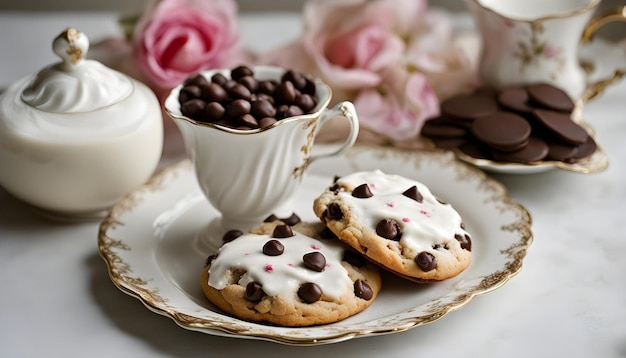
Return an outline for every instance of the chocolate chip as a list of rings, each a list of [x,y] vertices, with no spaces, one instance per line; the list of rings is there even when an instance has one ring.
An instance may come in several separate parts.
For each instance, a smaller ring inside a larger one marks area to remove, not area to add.
[[[471,248],[472,244],[470,236],[466,234],[463,235],[459,234],[455,234],[455,238],[460,244],[461,248],[466,250],[471,251]]]
[[[201,97],[202,96],[202,92],[201,88],[195,85],[186,85],[180,90],[179,95],[179,101],[184,102]]]
[[[248,76],[253,76],[254,74],[253,70],[251,68],[242,65],[232,69],[231,74],[231,78],[235,80],[238,80],[243,77]]]
[[[200,87],[205,84],[209,83],[209,81],[201,74],[197,74],[195,75],[190,77],[183,82],[184,86],[190,85],[194,85],[195,86]]]
[[[368,300],[372,299],[373,295],[373,292],[369,284],[364,281],[360,279],[357,279],[354,283],[354,292],[355,296],[356,296],[363,299],[367,301]]]
[[[264,221],[265,222],[272,222],[280,219],[274,214],[272,214],[268,216]]]
[[[322,272],[326,265],[326,260],[324,255],[319,252],[316,251],[305,254],[302,259],[304,264],[307,268],[317,272]]]
[[[244,297],[248,300],[252,302],[260,302],[265,293],[262,288],[262,285],[254,281],[249,283],[246,286]]]
[[[212,264],[212,263],[217,257],[216,253],[211,255],[209,255],[205,261],[205,265],[204,266],[206,267]]]
[[[358,186],[352,191],[352,196],[358,198],[369,198],[373,196],[368,185],[366,184],[362,184]]]
[[[312,96],[307,94],[298,94],[295,99],[295,105],[299,106],[305,113],[313,110],[317,104],[316,98]]]
[[[251,93],[257,92],[259,86],[258,82],[254,77],[250,76],[245,76],[240,78],[236,81],[241,84],[248,88]]]
[[[272,235],[272,237],[277,238],[286,238],[294,236],[293,230],[292,230],[291,226],[287,225],[277,225],[274,229]]]
[[[228,97],[226,90],[221,86],[215,83],[208,83],[202,87],[202,97],[205,101],[210,102],[221,102],[225,101]]]
[[[226,78],[223,74],[219,73],[215,73],[211,78],[211,81],[221,86],[223,86],[228,82],[228,78]]]
[[[289,81],[285,81],[280,83],[275,90],[275,98],[279,103],[286,104],[293,104],[295,100],[297,93],[293,83]]]
[[[187,117],[191,118],[198,117],[203,117],[204,113],[206,102],[200,99],[192,99],[182,104],[181,109],[182,114]]]
[[[273,95],[277,85],[276,81],[266,80],[264,81],[260,81],[258,90],[262,93],[270,95]]]
[[[277,118],[282,119],[297,116],[304,114],[303,110],[299,107],[295,105],[284,105],[279,107],[277,111]]]
[[[239,99],[250,100],[251,95],[251,91],[245,86],[241,84],[237,83],[232,87],[233,88],[228,89],[228,94],[231,98],[235,99]]]
[[[339,220],[343,218],[343,214],[340,206],[336,203],[330,203],[325,211],[323,216],[327,219],[334,220]]]
[[[231,89],[236,85],[239,83],[232,79],[229,79],[222,85],[227,92]]]
[[[293,226],[297,224],[301,221],[300,217],[294,213],[292,213],[292,215],[286,218],[282,218],[281,221],[288,225]]]
[[[288,81],[292,83],[295,88],[299,90],[303,90],[305,88],[307,81],[306,82],[306,77],[302,74],[298,72],[291,70],[289,70],[285,72],[281,78],[281,81],[285,82]]]
[[[204,118],[211,122],[215,122],[223,118],[225,114],[226,110],[224,108],[220,103],[216,102],[211,102],[206,105],[204,112]]]
[[[284,246],[280,241],[276,240],[269,240],[264,244],[263,248],[263,252],[265,255],[272,256],[278,256],[284,253]]]
[[[255,129],[255,128],[259,128],[259,125],[256,119],[253,115],[249,114],[244,114],[239,118],[238,122],[240,125]]]
[[[319,300],[322,295],[322,291],[320,287],[316,284],[311,282],[303,283],[298,290],[298,295],[304,302],[309,303],[313,303]]]
[[[364,256],[357,252],[353,250],[349,249],[344,252],[343,260],[356,267],[363,267],[367,262],[366,258]]]
[[[226,243],[230,242],[243,235],[243,232],[240,230],[235,230],[237,229],[233,230],[230,230],[225,233],[222,238],[223,242]]]
[[[437,264],[437,260],[436,260],[435,256],[428,252],[424,251],[422,252],[421,252],[416,256],[414,261],[415,261],[417,265],[421,270],[425,272],[430,271],[436,268]]]
[[[380,236],[386,239],[396,241],[400,240],[402,234],[398,224],[394,219],[384,219],[379,222],[376,227],[376,233]]]
[[[422,195],[418,190],[416,186],[412,186],[412,187],[408,189],[402,193],[403,195],[416,201],[420,203],[424,202],[423,201],[423,197]]]
[[[184,115],[196,120],[210,122],[231,128],[242,130],[247,130],[259,128],[267,129],[280,120],[309,113],[316,107],[317,103],[315,96],[315,84],[301,73],[293,71],[286,71],[283,75],[284,80],[280,82],[273,80],[257,80],[251,68],[244,66],[240,66],[231,70],[231,79],[219,73],[215,73],[210,80],[199,74],[192,76],[185,80],[179,95],[179,102]],[[244,100],[251,103],[245,105],[237,100]],[[248,116],[241,118],[247,114],[252,114],[254,120]]]
[[[270,102],[271,105],[272,103],[272,106],[275,106],[275,101],[273,97],[271,95],[258,92],[260,93],[254,93],[251,97],[251,99],[255,101],[258,100],[264,100]]]
[[[272,117],[264,117],[259,120],[259,127],[262,128],[266,128],[272,125],[277,122],[277,119]]]
[[[250,102],[246,100],[242,99],[238,99],[230,103],[226,108],[226,115],[232,118],[238,118],[244,115],[249,113],[251,108]]]
[[[314,82],[308,78],[306,78],[306,84],[304,88],[300,91],[308,95],[315,96],[316,92],[316,86]]]
[[[265,100],[255,100],[252,104],[250,113],[256,117],[256,118],[260,119],[264,117],[274,117],[276,114],[276,108],[269,101]]]

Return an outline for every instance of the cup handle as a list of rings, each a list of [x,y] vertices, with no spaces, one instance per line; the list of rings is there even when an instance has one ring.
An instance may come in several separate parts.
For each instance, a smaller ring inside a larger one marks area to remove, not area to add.
[[[353,104],[347,100],[339,103],[334,106],[325,110],[320,119],[318,128],[320,128],[329,120],[336,117],[342,117],[348,121],[350,126],[350,131],[345,141],[336,149],[329,152],[311,154],[310,159],[310,164],[317,159],[334,156],[340,154],[351,147],[355,142],[359,133],[359,123],[356,110]]]
[[[621,21],[626,22],[626,6],[624,6],[609,10],[595,17],[588,23],[583,32],[582,38],[581,40],[583,44],[588,43],[591,41],[595,33],[604,25],[614,21]],[[616,69],[613,76],[604,80],[589,84],[587,89],[584,94],[582,100],[586,102],[600,94],[605,90],[605,88],[614,83],[619,79],[626,74],[626,69]]]

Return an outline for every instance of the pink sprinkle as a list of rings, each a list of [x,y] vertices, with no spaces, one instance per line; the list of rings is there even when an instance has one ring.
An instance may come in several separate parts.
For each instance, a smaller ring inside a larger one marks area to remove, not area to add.
[[[316,244],[312,244],[311,247],[312,248],[315,250],[320,250],[321,248],[322,247]]]
[[[420,212],[422,212],[420,213],[428,217],[429,219],[432,216],[430,212],[429,214],[429,212],[425,210],[421,210]]]
[[[372,189],[376,189],[376,184],[374,183],[370,183],[369,185]]]
[[[296,265],[292,263],[288,263],[288,266],[294,268],[296,267]]]
[[[250,253],[246,253],[243,255],[248,256],[250,255]]]
[[[388,203],[387,201],[387,206],[391,207],[391,208],[395,207],[395,202],[393,201],[389,201]]]
[[[410,218],[406,217],[405,216],[402,220],[402,221],[407,223],[411,221]]]
[[[264,270],[265,268],[265,271],[270,273],[273,272],[274,269],[272,264],[266,264]]]

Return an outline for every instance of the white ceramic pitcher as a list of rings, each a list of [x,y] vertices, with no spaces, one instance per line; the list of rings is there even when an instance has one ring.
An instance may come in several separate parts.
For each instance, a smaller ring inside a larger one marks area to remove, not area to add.
[[[573,100],[588,99],[596,95],[607,83],[588,83],[587,76],[580,63],[579,52],[579,45],[590,40],[598,28],[611,21],[626,21],[626,7],[612,10],[591,20],[601,0],[464,0],[481,33],[483,46],[480,62],[480,75],[485,84],[498,88],[510,85],[541,82],[550,83],[565,90]],[[626,73],[626,68],[617,70],[616,77]],[[607,81],[615,80],[610,77]]]

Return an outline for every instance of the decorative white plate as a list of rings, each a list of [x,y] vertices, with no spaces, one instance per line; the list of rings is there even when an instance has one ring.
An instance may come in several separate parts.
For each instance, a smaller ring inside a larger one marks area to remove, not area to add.
[[[427,284],[416,284],[385,273],[382,291],[374,303],[363,312],[337,323],[303,328],[293,328],[246,322],[225,314],[207,301],[200,288],[199,275],[206,258],[196,240],[197,233],[217,214],[200,191],[190,162],[184,161],[164,170],[143,186],[120,201],[101,224],[98,241],[99,251],[107,264],[112,281],[123,291],[138,298],[151,310],[171,318],[182,327],[215,335],[266,340],[295,345],[311,345],[337,342],[355,338],[402,331],[437,320],[449,312],[462,307],[475,296],[498,288],[521,269],[523,259],[532,240],[531,217],[525,209],[510,198],[502,185],[486,176],[483,172],[456,160],[452,153],[409,151],[388,148],[356,147],[343,156],[313,163],[294,201],[294,211],[304,220],[313,221],[312,200],[331,184],[335,175],[343,175],[356,171],[377,169],[414,178],[428,185],[441,199],[450,203],[460,212],[473,239],[473,262],[467,270],[456,277],[442,282]]]

